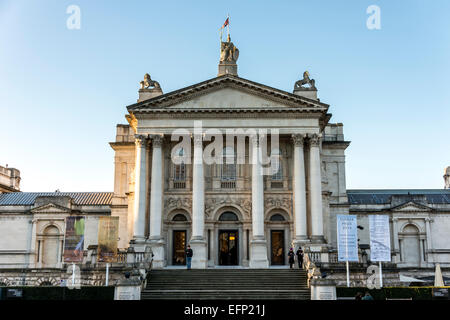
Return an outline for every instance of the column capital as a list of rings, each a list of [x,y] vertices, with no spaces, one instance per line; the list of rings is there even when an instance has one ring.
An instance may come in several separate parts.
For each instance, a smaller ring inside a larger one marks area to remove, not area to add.
[[[291,139],[293,143],[296,147],[298,146],[303,147],[305,136],[304,134],[292,134]]]
[[[309,138],[310,146],[320,146],[320,144],[322,137],[320,134],[313,134],[308,136],[310,137]]]
[[[141,147],[146,147],[148,143],[148,137],[147,135],[139,134],[135,134],[135,142],[136,146]]]
[[[149,138],[151,140],[153,147],[161,147],[164,139],[162,135],[156,134],[152,134],[154,135],[150,135]]]

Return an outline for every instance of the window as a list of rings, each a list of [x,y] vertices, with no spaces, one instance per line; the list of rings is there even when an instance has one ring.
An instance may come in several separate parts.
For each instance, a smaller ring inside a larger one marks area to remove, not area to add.
[[[181,214],[176,214],[172,220],[175,221],[187,221],[187,219],[185,215]]]
[[[273,149],[272,151],[271,158],[272,176],[271,180],[279,181],[283,180],[283,174],[281,157],[281,153],[279,149]]]
[[[275,214],[270,217],[270,221],[285,221],[284,217],[280,214]]]
[[[226,212],[220,215],[222,216],[219,217],[219,221],[237,221],[239,220],[236,214],[235,214],[231,212]]]
[[[221,166],[221,182],[222,180],[221,187],[224,188],[235,188],[236,174],[236,159],[234,149],[229,147],[227,147],[223,149],[223,162]]]
[[[173,166],[173,172],[174,188],[177,189],[184,189],[186,185],[185,183],[186,177],[186,166],[184,162],[184,161],[176,165],[175,163]],[[181,157],[185,156],[184,155],[184,149],[180,148],[178,152],[178,156]]]

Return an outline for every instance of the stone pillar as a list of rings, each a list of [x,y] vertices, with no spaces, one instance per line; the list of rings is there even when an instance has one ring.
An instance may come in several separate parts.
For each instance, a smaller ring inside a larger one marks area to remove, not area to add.
[[[307,218],[306,199],[305,176],[305,169],[303,148],[304,140],[304,136],[300,134],[293,134],[292,138],[294,146],[294,165],[293,188],[295,226],[295,234],[294,245],[297,247],[307,240]]]
[[[193,250],[192,265],[192,269],[205,269],[207,266],[207,248],[204,233],[204,211],[205,207],[204,202],[205,193],[204,186],[203,157],[203,138],[202,134],[195,134],[194,137],[193,182],[192,203],[192,236],[190,241],[191,249]]]
[[[262,158],[262,153],[258,138],[256,135],[252,137],[252,239],[250,245],[250,257],[249,268],[268,268],[269,264],[268,262],[267,245],[264,232],[264,197],[263,174],[262,166],[261,162]]]
[[[140,242],[144,242],[145,238],[145,234],[146,204],[147,201],[146,196],[146,172],[147,164],[146,159],[148,139],[145,135],[135,135],[136,149],[135,172],[134,208],[134,222],[133,239],[136,243]]]
[[[397,231],[398,225],[398,218],[394,217],[393,219],[392,217],[393,238],[393,243],[394,251],[396,255],[395,257],[395,261],[396,263],[400,262],[400,251],[399,247],[398,230]]]
[[[150,245],[154,254],[152,268],[163,268],[165,263],[164,246],[165,244],[162,235],[162,199],[163,177],[162,170],[163,172],[162,161],[162,141],[163,137],[160,135],[152,135],[150,136],[152,143],[152,162],[151,179],[150,202],[150,222],[149,231],[150,229],[149,239]]]
[[[311,241],[317,243],[324,243],[323,228],[322,196],[321,181],[321,172],[320,149],[320,142],[321,138],[320,135],[314,134],[310,138],[310,170],[309,174],[310,180],[310,192],[311,214],[311,220],[312,232]]]
[[[427,262],[429,263],[433,263],[433,255],[429,252],[431,251],[433,247],[432,240],[431,225],[429,224],[433,221],[432,220],[431,218],[425,218],[426,230],[426,237],[427,247],[426,245],[427,252],[426,257],[427,255]]]

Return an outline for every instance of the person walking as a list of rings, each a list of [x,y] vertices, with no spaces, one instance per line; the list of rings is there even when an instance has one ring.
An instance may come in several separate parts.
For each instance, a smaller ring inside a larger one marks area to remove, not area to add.
[[[289,252],[288,253],[290,268],[291,269],[293,269],[293,266],[295,262],[295,257],[294,259],[295,255],[293,249],[294,248],[290,248]]]
[[[193,254],[193,250],[191,249],[190,245],[188,245],[186,251],[186,255],[187,269],[190,270],[191,268],[191,263]]]
[[[302,269],[303,261],[304,253],[303,255],[303,251],[300,246],[296,252],[298,263],[299,269]]]

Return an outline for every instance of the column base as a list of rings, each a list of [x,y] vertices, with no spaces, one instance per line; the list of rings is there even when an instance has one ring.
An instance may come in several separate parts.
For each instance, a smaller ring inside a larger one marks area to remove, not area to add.
[[[318,244],[320,244],[325,243],[325,239],[323,235],[312,235],[311,238],[311,243]]]
[[[269,264],[267,252],[267,244],[266,240],[262,239],[253,239],[250,243],[250,255],[249,268],[260,268],[264,269],[269,267]]]
[[[207,252],[207,245],[205,240],[201,238],[200,239],[196,238],[197,239],[192,239],[189,243],[193,251],[193,255],[191,264],[191,268],[194,269],[206,269],[208,265]]]
[[[163,239],[153,239],[148,242],[152,250],[153,255],[152,262],[152,269],[162,269],[165,265],[165,243]]]
[[[306,237],[308,236],[297,236],[292,242],[294,249],[297,249],[299,247],[303,247],[305,245],[310,243],[310,240]]]
[[[134,247],[136,245],[141,245],[145,243],[146,243],[146,241],[145,237],[139,237],[141,236],[135,237],[137,236],[133,237],[134,238],[130,240],[130,247]]]

